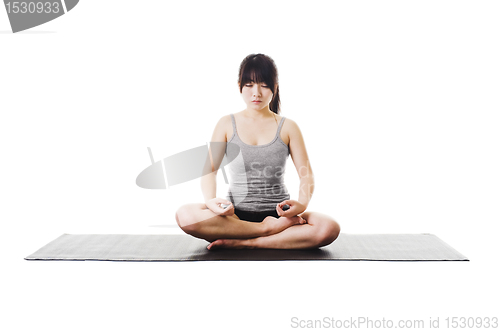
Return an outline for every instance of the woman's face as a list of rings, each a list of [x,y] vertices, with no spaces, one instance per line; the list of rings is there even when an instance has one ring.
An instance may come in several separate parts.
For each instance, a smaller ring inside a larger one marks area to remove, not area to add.
[[[271,88],[265,83],[256,83],[252,81],[244,85],[242,89],[242,97],[247,106],[247,109],[260,110],[268,106],[272,99],[273,95]]]

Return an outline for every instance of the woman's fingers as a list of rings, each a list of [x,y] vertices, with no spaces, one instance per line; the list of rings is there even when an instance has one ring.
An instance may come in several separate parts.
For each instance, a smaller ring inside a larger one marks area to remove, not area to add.
[[[280,217],[292,217],[297,216],[301,219],[300,223],[303,224],[307,223],[307,220],[297,215],[302,212],[296,211],[298,210],[297,206],[293,205],[290,205],[286,204],[291,202],[287,201],[284,201],[276,205],[278,206],[276,208],[276,209]]]
[[[277,205],[276,209],[279,216],[283,216],[284,212],[281,207],[281,203],[277,204]]]
[[[223,202],[219,203],[219,206],[221,206],[221,208],[225,209],[229,208],[232,204],[232,203],[225,200]]]
[[[278,215],[281,217],[291,217],[294,215],[288,211],[283,211],[281,208],[278,212]]]
[[[221,207],[219,207],[223,210],[220,213],[220,215],[232,215],[234,214],[234,210],[231,202],[228,203],[230,204],[221,204]]]

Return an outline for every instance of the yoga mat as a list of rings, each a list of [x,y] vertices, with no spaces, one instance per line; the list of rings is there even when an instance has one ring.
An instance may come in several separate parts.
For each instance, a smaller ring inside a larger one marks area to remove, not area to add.
[[[206,249],[208,242],[188,235],[173,235],[163,234],[145,235],[123,234],[64,234],[24,259],[29,260],[91,260],[114,261],[220,261],[224,260],[241,261],[309,260],[358,260],[381,261],[468,261],[468,259],[453,248],[432,234],[349,234],[341,233],[337,240],[327,246],[317,249],[302,250],[278,249],[224,249],[210,250]]]

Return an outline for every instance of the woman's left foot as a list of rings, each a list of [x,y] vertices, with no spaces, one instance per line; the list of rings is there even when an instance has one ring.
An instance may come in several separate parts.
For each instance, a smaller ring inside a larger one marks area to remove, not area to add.
[[[208,245],[206,249],[211,250],[215,248],[230,248],[235,249],[252,248],[252,247],[247,239],[218,239]]]

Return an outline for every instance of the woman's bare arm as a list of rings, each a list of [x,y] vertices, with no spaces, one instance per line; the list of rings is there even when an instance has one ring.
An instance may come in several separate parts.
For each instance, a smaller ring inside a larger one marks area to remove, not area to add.
[[[204,172],[206,175],[202,176],[201,181],[201,189],[204,197],[205,203],[210,200],[216,197],[216,180],[218,168],[220,165],[224,156],[224,154],[219,151],[222,148],[223,144],[210,144],[209,153],[206,163],[205,168],[210,173]],[[226,132],[228,117],[230,116],[224,116],[219,120],[214,129],[211,141],[210,142],[222,143],[226,143]]]
[[[300,178],[299,196],[298,201],[307,208],[308,205],[314,190],[314,177],[305,145],[303,137],[298,125],[294,121],[287,118],[289,122],[289,144],[290,154]]]

